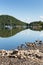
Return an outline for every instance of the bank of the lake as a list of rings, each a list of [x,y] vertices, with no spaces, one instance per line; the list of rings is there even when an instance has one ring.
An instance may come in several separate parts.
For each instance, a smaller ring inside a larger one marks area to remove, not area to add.
[[[0,65],[43,65],[43,42],[41,41],[37,41],[35,42],[30,44],[30,42],[27,43],[23,45],[23,43],[21,48],[10,50],[0,50]],[[24,47],[25,45],[25,48],[22,47]]]

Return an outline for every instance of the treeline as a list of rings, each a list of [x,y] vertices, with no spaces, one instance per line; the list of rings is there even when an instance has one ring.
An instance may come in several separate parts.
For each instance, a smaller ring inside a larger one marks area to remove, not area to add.
[[[33,21],[35,22],[31,22],[29,25],[29,28],[33,30],[43,30],[43,22],[41,21]]]
[[[28,24],[29,23],[25,23],[19,20],[12,16],[6,15],[0,15],[0,29],[2,26],[2,29],[5,25],[16,26],[27,26]]]
[[[36,26],[34,25],[39,26],[43,26],[43,22],[41,21],[36,21],[32,22],[28,25],[31,26]]]

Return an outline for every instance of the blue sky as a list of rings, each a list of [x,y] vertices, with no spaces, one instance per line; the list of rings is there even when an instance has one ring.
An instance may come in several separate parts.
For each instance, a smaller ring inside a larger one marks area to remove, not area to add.
[[[25,22],[28,22],[29,23],[33,21],[42,20],[43,22],[43,0],[0,0],[0,15],[5,14],[10,15],[16,17],[16,18],[21,20]]]

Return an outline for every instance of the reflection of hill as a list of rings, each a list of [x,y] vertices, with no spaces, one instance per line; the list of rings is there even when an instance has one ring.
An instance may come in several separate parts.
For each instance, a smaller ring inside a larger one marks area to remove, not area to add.
[[[41,21],[35,21],[37,22],[32,22],[29,24],[29,28],[32,30],[40,31],[43,30],[43,22]]]
[[[21,31],[25,29],[23,28],[16,28],[14,29],[9,30],[7,29],[1,29],[0,32],[0,37],[8,37],[12,36]]]
[[[19,32],[26,28],[27,28],[27,26],[28,24],[23,22],[19,20],[14,17],[7,15],[0,15],[0,36],[3,37],[8,37],[14,35]]]
[[[28,28],[35,31],[42,31],[43,29],[41,28],[36,28],[38,29],[34,28],[30,28],[32,27]]]

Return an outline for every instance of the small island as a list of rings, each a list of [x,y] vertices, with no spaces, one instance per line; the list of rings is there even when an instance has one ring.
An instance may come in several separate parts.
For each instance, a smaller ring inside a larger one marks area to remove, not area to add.
[[[43,30],[43,22],[41,21],[33,21],[35,22],[31,22],[29,25],[29,28],[33,30],[39,31]]]

